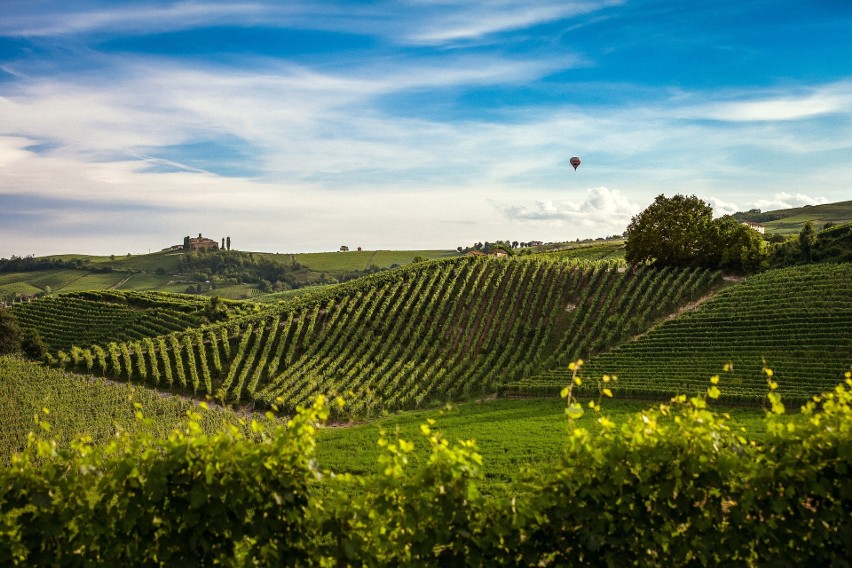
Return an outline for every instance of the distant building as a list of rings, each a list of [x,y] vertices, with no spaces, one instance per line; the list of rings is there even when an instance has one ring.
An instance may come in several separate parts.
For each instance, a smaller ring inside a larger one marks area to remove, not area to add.
[[[477,250],[470,250],[472,251],[468,251],[466,254],[470,256],[486,256],[485,253],[482,252]]]
[[[339,251],[342,252],[347,252],[349,251],[349,247],[345,245],[344,245],[340,247]]]
[[[765,227],[762,225],[758,223],[750,221],[743,221],[742,224],[743,225],[750,227],[751,229],[755,230],[761,234],[765,234]]]
[[[529,247],[540,246],[542,246],[544,243],[541,241],[530,241],[528,244]]]
[[[185,237],[184,242],[183,249],[191,252],[198,251],[219,251],[219,243],[215,240],[203,237],[200,232],[197,237]]]
[[[508,254],[505,250],[501,249],[495,249],[491,251],[490,256],[497,258],[506,257],[508,256]]]

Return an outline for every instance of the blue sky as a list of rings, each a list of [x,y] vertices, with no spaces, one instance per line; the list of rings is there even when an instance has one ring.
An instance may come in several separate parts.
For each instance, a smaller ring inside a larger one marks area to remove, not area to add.
[[[481,1],[158,2],[0,1],[0,256],[78,252],[98,254],[143,253],[181,242],[184,235],[230,236],[236,249],[281,252],[336,250],[340,245],[402,249],[449,248],[494,239],[557,241],[621,233],[631,218],[661,194],[694,194],[710,202],[718,214],[756,207],[770,209],[852,199],[852,4],[846,0],[703,2],[673,0]],[[573,154],[584,161],[575,173],[568,163]]]

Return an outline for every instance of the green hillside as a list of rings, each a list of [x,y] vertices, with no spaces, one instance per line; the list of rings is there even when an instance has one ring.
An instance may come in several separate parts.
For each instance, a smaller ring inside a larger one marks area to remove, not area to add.
[[[776,210],[760,213],[767,220],[759,219],[766,229],[767,233],[792,234],[800,232],[806,223],[810,221],[817,230],[821,228],[827,223],[841,224],[852,222],[852,201],[846,201],[819,205],[810,205],[796,208]]]
[[[638,340],[626,343],[588,361],[582,371],[586,377],[599,377],[605,374],[616,374],[619,382],[612,388],[617,395],[631,397],[667,397],[680,393],[693,393],[706,389],[708,376],[719,374],[723,396],[730,401],[745,400],[756,401],[765,396],[767,385],[763,364],[772,369],[781,393],[789,400],[801,401],[838,384],[852,364],[852,263],[802,266],[771,271],[751,277],[739,284],[727,288],[698,308],[663,324]],[[534,394],[557,393],[571,378],[567,370],[555,370],[505,387],[506,392]],[[731,363],[731,372],[722,372],[723,363]]]
[[[281,406],[289,410],[320,393],[352,394],[348,411],[359,415],[496,392],[496,387],[567,363],[570,359],[599,352],[640,331],[681,304],[696,299],[718,283],[721,275],[701,270],[622,270],[618,265],[552,261],[539,258],[485,259],[471,257],[416,264],[320,291],[236,320],[167,336],[89,349],[85,342],[68,353],[56,353],[59,362],[72,368],[145,383],[164,389],[212,395],[234,402]]]
[[[197,293],[229,299],[244,299],[275,291],[297,289],[349,280],[377,271],[405,265],[415,261],[460,256],[456,251],[436,250],[410,251],[375,250],[363,251],[288,254],[234,251],[186,254],[182,251],[163,251],[140,255],[112,256],[60,255],[48,257],[17,259],[0,259],[0,300],[11,301],[19,297],[102,289],[147,290],[176,293]]]

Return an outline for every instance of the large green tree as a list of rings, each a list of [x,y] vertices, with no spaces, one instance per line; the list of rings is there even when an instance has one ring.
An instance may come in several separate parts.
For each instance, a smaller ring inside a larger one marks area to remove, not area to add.
[[[736,272],[756,272],[765,266],[767,253],[765,244],[760,234],[730,216],[714,219],[711,206],[695,196],[676,195],[670,198],[660,194],[649,207],[633,218],[627,230],[626,258],[629,263],[650,263],[657,266],[696,267],[718,268]]]
[[[694,196],[686,197],[680,194],[669,198],[660,194],[651,205],[632,219],[627,229],[626,258],[629,263],[649,262],[657,266],[699,266],[708,263],[708,241],[713,239],[713,223],[712,208],[704,201]]]
[[[768,247],[761,234],[750,227],[741,223],[734,217],[727,215],[713,221],[716,242],[712,244],[713,250],[709,251],[707,256],[716,262],[716,266],[724,270],[745,273],[755,273],[767,267]],[[712,260],[707,266],[714,267]]]

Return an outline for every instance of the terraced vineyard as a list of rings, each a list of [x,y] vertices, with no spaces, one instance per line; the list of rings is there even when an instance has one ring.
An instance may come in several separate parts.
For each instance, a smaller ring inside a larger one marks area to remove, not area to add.
[[[730,401],[757,401],[766,397],[766,377],[762,370],[765,361],[786,400],[801,401],[836,386],[852,363],[852,263],[795,267],[763,273],[722,291],[698,309],[662,325],[639,340],[622,345],[587,362],[582,372],[589,378],[616,373],[619,382],[612,389],[623,396],[658,397],[706,390],[710,376],[720,373],[722,397]],[[503,387],[503,393],[538,394],[557,393],[571,377],[566,370],[560,369],[533,376]],[[721,372],[725,362],[731,363],[732,371]]]
[[[79,370],[147,383],[158,388],[212,395],[239,403],[276,404],[289,410],[319,394],[351,394],[348,412],[364,415],[380,409],[414,408],[428,401],[444,401],[494,391],[503,383],[520,380],[577,357],[599,352],[638,332],[678,306],[704,294],[720,281],[720,274],[699,270],[622,270],[615,264],[597,264],[529,259],[489,259],[463,258],[416,264],[329,289],[242,319],[164,336],[74,348],[56,355],[59,363]]]
[[[203,322],[208,300],[197,297],[153,292],[128,292],[101,290],[46,297],[34,302],[15,304],[11,309],[24,328],[37,329],[51,350],[68,350],[74,345],[88,345],[113,341],[124,341],[162,335],[197,327]],[[222,306],[237,310],[239,305],[223,302]]]

